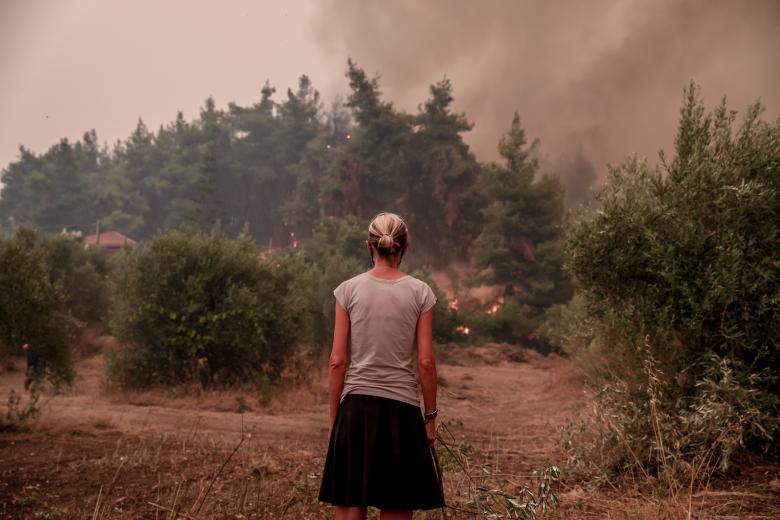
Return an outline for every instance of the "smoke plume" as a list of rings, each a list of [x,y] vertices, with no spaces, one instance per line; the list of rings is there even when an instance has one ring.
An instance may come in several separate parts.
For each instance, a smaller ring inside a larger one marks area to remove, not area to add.
[[[684,87],[691,81],[701,84],[706,103],[711,106],[727,95],[729,107],[741,110],[760,97],[769,110],[764,117],[775,118],[780,107],[780,2],[764,0],[745,2],[722,0],[609,0],[536,2],[526,1],[416,0],[322,0],[313,32],[324,52],[351,57],[368,72],[378,74],[386,97],[410,112],[427,97],[427,86],[446,75],[454,82],[457,111],[464,111],[476,127],[467,138],[480,159],[495,159],[497,138],[509,127],[513,111],[517,108],[529,135],[540,137],[542,152],[555,164],[561,156],[585,155],[603,178],[607,163],[617,164],[627,155],[635,153],[655,161],[658,149],[671,147]]]

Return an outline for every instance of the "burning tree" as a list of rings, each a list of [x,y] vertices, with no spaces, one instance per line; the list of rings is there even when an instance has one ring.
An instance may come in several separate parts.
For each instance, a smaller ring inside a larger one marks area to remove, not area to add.
[[[547,308],[551,305],[569,300],[572,294],[572,287],[563,269],[562,226],[563,210],[563,191],[556,177],[544,175],[537,179],[539,164],[537,157],[538,139],[528,145],[525,132],[520,123],[519,115],[515,113],[510,130],[501,140],[498,149],[506,164],[489,164],[483,168],[477,189],[484,203],[483,215],[484,225],[474,247],[476,267],[482,269],[481,282],[502,285],[506,301],[490,309],[490,315],[504,323],[496,326],[503,330],[496,339],[507,341],[523,341],[539,325]]]

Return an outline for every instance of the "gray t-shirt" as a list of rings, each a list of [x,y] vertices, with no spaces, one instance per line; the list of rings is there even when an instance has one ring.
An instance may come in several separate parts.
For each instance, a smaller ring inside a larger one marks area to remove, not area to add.
[[[435,305],[437,299],[430,287],[424,282],[409,275],[390,280],[378,278],[366,272],[343,282],[334,290],[335,297],[350,316],[350,360],[341,397],[342,401],[347,394],[364,394],[394,399],[418,406],[420,401],[418,379],[415,356],[416,330],[419,317]]]

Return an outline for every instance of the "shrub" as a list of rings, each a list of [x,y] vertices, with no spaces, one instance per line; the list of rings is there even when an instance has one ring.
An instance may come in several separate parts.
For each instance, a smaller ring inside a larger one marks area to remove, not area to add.
[[[672,161],[662,156],[660,169],[631,158],[611,172],[608,184],[596,195],[602,209],[590,219],[581,219],[571,227],[568,244],[569,267],[579,285],[596,340],[579,352],[595,387],[621,397],[603,400],[602,413],[618,419],[611,431],[624,440],[648,471],[673,472],[673,461],[681,468],[705,454],[723,468],[738,449],[777,453],[775,438],[780,432],[780,348],[780,121],[770,123],[760,120],[761,105],[750,106],[741,126],[734,132],[735,113],[722,105],[708,115],[693,85],[687,90]]]
[[[469,343],[482,343],[486,342],[505,343],[524,346],[544,354],[561,351],[561,346],[557,342],[559,338],[548,335],[552,328],[559,326],[558,321],[560,310],[568,307],[562,304],[554,305],[540,313],[539,309],[526,304],[520,299],[514,296],[503,297],[503,304],[490,314],[483,307],[473,308],[465,308],[458,311],[458,315],[470,332],[466,339]]]
[[[544,344],[548,345],[551,350],[571,354],[581,351],[589,345],[592,338],[592,326],[589,322],[584,298],[579,294],[575,294],[567,304],[556,304],[547,309],[544,316],[544,320],[537,328],[534,334],[539,337]]]
[[[194,381],[207,385],[251,383],[278,376],[297,340],[300,317],[291,311],[288,293],[295,280],[274,255],[260,260],[250,239],[244,235],[233,241],[218,231],[208,233],[178,229],[156,237],[149,243],[125,252],[122,264],[115,274],[115,297],[111,311],[112,327],[124,346],[112,354],[109,364],[109,377],[120,384],[138,387]]]
[[[42,237],[41,244],[46,253],[46,261],[49,268],[49,274],[52,281],[61,284],[65,299],[65,305],[75,319],[84,324],[95,324],[103,321],[110,303],[108,280],[110,265],[107,252],[100,248],[85,249],[81,241],[73,237],[60,235]]]
[[[529,337],[538,325],[538,321],[535,316],[536,311],[520,303],[515,297],[507,297],[501,307],[493,314],[489,314],[483,309],[477,309],[463,313],[464,323],[470,329],[473,341],[486,341],[508,343],[517,345],[529,343]]]
[[[52,281],[46,259],[46,251],[41,245],[41,238],[35,230],[20,227],[12,239],[0,241],[0,331],[0,357],[23,354],[22,346],[27,343],[28,383],[47,379],[56,385],[70,381],[73,375],[70,347],[73,328],[73,322],[65,306],[65,295],[60,281]]]

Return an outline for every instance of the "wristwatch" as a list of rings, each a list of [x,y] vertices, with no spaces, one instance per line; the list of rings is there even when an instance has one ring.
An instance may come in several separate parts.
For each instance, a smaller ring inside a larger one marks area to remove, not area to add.
[[[438,409],[436,409],[432,412],[428,413],[424,413],[424,421],[427,422],[436,418],[438,414]]]

